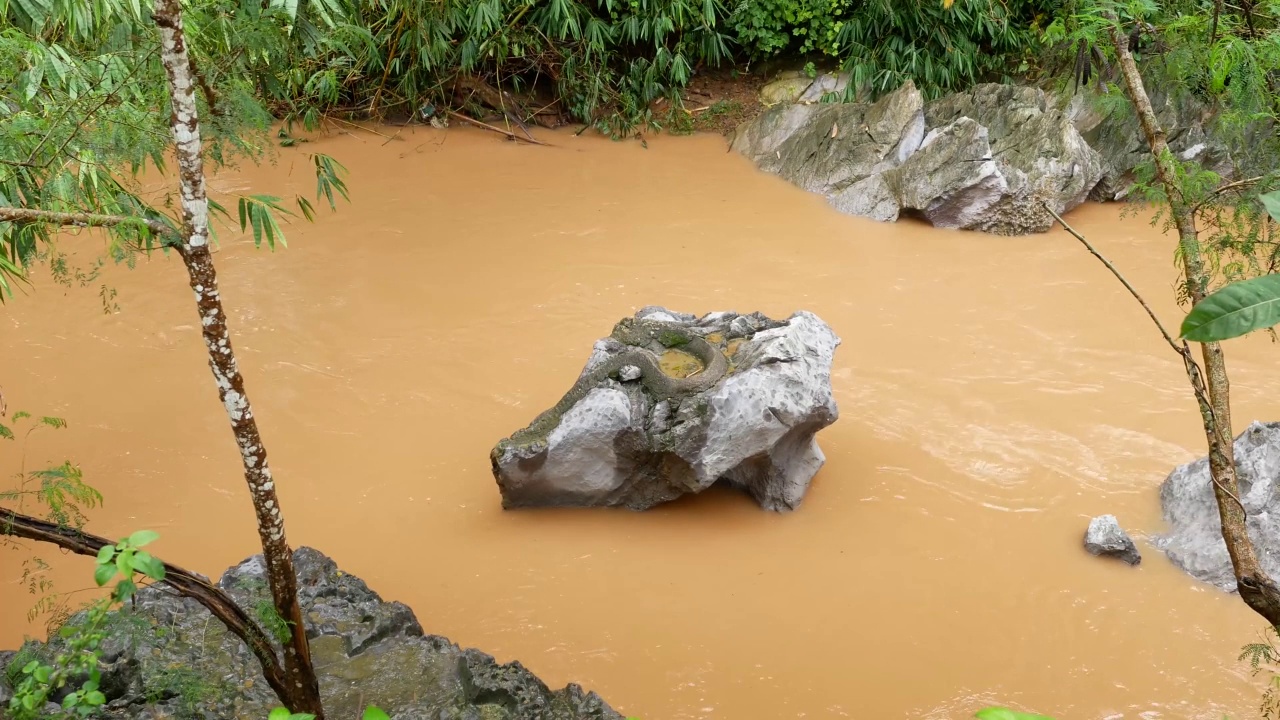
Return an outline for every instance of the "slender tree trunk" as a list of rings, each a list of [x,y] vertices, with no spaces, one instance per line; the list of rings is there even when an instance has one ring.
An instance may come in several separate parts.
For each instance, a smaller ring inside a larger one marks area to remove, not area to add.
[[[160,29],[163,61],[172,98],[172,129],[177,152],[185,236],[179,249],[193,289],[214,379],[242,457],[244,473],[257,517],[260,538],[267,567],[267,577],[276,610],[290,625],[291,641],[283,644],[284,668],[289,688],[289,710],[323,717],[317,679],[313,669],[302,616],[297,600],[297,582],[278,498],[264,448],[233,351],[226,315],[221,303],[216,272],[208,245],[209,221],[198,117],[191,66],[183,33],[180,0],[156,0],[154,19]]]
[[[1246,512],[1239,500],[1239,486],[1234,456],[1228,375],[1223,351],[1219,343],[1203,343],[1202,354],[1207,380],[1207,398],[1197,398],[1209,452],[1209,462],[1214,494],[1219,511],[1222,535],[1228,550],[1241,597],[1249,606],[1274,626],[1280,627],[1280,590],[1262,568],[1247,530]],[[1145,89],[1143,80],[1113,15],[1110,33],[1118,55],[1121,72],[1155,161],[1157,177],[1164,186],[1172,217],[1179,235],[1180,254],[1188,298],[1198,303],[1207,293],[1209,278],[1201,253],[1193,210],[1184,197],[1178,184],[1174,159]]]

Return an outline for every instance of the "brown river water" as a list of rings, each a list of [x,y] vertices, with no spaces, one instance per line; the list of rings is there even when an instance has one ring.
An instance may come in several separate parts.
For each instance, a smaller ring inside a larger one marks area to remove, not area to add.
[[[218,176],[214,190],[312,194],[309,151],[327,151],[349,167],[353,204],[289,228],[289,249],[269,254],[224,230],[217,260],[242,366],[277,477],[292,544],[318,546],[385,596],[411,604],[427,630],[525,664],[554,685],[577,681],[643,720],[817,718],[962,718],[993,701],[1073,719],[1254,716],[1262,685],[1236,657],[1262,626],[1237,599],[1191,581],[1147,543],[1161,528],[1156,488],[1171,467],[1202,454],[1197,418],[1178,361],[1121,286],[1065,232],[1009,239],[843,217],[814,196],[755,170],[714,135],[623,143],[548,133],[552,147],[519,146],[480,130],[333,133],[280,154],[276,165]],[[558,399],[612,323],[648,303],[690,312],[813,310],[843,337],[832,376],[842,418],[818,437],[828,460],[798,512],[770,515],[733,491],[714,492],[649,511],[502,511],[487,457],[491,445]],[[233,441],[207,369],[186,277],[177,261],[158,257],[105,272],[121,312],[104,315],[96,287],[68,289],[44,280],[0,310],[0,381],[11,408],[65,416],[69,429],[34,434],[25,452],[27,467],[72,458],[108,499],[88,528],[115,537],[143,527],[159,531],[158,554],[211,575],[256,551],[256,535]],[[1172,241],[1116,206],[1082,206],[1069,218],[1120,266],[1174,326]],[[1277,418],[1280,349],[1263,336],[1230,343],[1237,422]],[[1087,556],[1080,541],[1089,516],[1114,512],[1147,554],[1139,569]],[[0,648],[40,631],[21,616],[34,600],[15,579],[27,554],[0,548]],[[44,552],[63,591],[91,584],[88,561]],[[0,470],[8,478],[19,468],[19,444],[5,444]]]

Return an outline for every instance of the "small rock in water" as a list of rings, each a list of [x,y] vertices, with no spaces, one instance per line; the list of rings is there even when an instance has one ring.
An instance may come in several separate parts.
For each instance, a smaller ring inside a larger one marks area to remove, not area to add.
[[[1096,517],[1091,520],[1084,539],[1085,550],[1096,556],[1116,557],[1131,565],[1138,565],[1141,561],[1141,556],[1132,540],[1120,526],[1116,517],[1108,514]]]

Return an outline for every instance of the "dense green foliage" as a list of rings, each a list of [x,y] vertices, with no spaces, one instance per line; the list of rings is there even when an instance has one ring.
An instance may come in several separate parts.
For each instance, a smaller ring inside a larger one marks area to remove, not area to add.
[[[928,97],[962,88],[984,79],[995,79],[1029,69],[1029,55],[1037,43],[1039,31],[1052,20],[1062,3],[1057,0],[962,0],[946,7],[940,2],[895,2],[891,0],[743,0],[728,19],[735,40],[749,58],[758,59],[790,53],[821,54],[851,73],[854,87],[877,95],[912,79]]]
[[[963,0],[946,9],[939,1],[840,0],[712,0],[196,0],[186,10],[191,45],[204,81],[229,108],[224,117],[262,120],[254,96],[276,115],[316,128],[326,116],[386,116],[428,118],[455,109],[500,105],[517,122],[582,122],[614,135],[626,135],[644,125],[663,127],[679,104],[679,94],[697,70],[773,58],[824,58],[854,74],[856,87],[879,94],[911,77],[929,96],[1026,69],[1040,29],[1051,20],[1062,0]],[[139,46],[139,27],[104,28],[93,20],[108,6],[132,10],[133,2],[97,0],[69,13],[59,10],[71,0],[0,0],[0,22],[57,44],[55,60],[27,57],[33,48],[10,45],[5,63],[41,63],[35,82],[49,71],[61,82],[57,62],[108,55]],[[121,95],[159,92],[155,62],[139,65],[116,53],[114,61],[75,70],[75,82],[121,81],[124,66],[135,71]],[[141,123],[118,126],[145,147],[153,144]],[[514,93],[504,99],[494,92],[497,87]]]

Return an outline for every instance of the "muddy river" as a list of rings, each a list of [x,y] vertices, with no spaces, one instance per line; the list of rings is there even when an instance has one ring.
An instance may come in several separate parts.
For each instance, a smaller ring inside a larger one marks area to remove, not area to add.
[[[277,477],[292,543],[320,547],[386,597],[411,604],[427,630],[525,664],[553,684],[576,681],[644,720],[816,718],[960,718],[993,701],[1057,715],[1058,719],[1250,717],[1262,686],[1235,657],[1262,625],[1239,601],[1184,577],[1145,541],[1162,527],[1155,489],[1172,466],[1201,454],[1198,421],[1178,362],[1122,288],[1066,233],[1009,239],[849,218],[728,152],[721,137],[651,138],[648,145],[551,134],[552,147],[517,146],[483,130],[346,132],[284,151],[276,165],[218,176],[213,189],[293,195],[315,190],[306,152],[327,151],[349,167],[353,204],[289,228],[289,249],[271,254],[224,229],[217,258],[240,358]],[[612,323],[648,303],[688,312],[813,310],[843,337],[833,375],[842,419],[818,437],[828,459],[799,512],[769,515],[735,492],[713,492],[641,514],[622,511],[502,511],[487,457],[491,445],[558,399]],[[0,473],[71,458],[108,499],[88,527],[114,537],[145,527],[161,532],[157,553],[211,575],[256,551],[257,540],[233,442],[206,366],[186,276],[176,261],[159,257],[103,274],[121,311],[104,315],[97,286],[65,288],[40,277],[28,294],[0,308],[0,381],[11,408],[64,416],[71,426],[2,448]],[[1172,244],[1141,217],[1123,218],[1116,206],[1083,206],[1069,218],[1117,263],[1174,325]],[[1238,424],[1276,417],[1280,351],[1263,336],[1229,345]],[[1147,554],[1139,569],[1090,557],[1080,547],[1088,516],[1114,512]],[[16,580],[27,553],[0,549],[0,648],[40,629],[21,617],[34,600]],[[44,552],[63,591],[91,584],[88,561]]]

